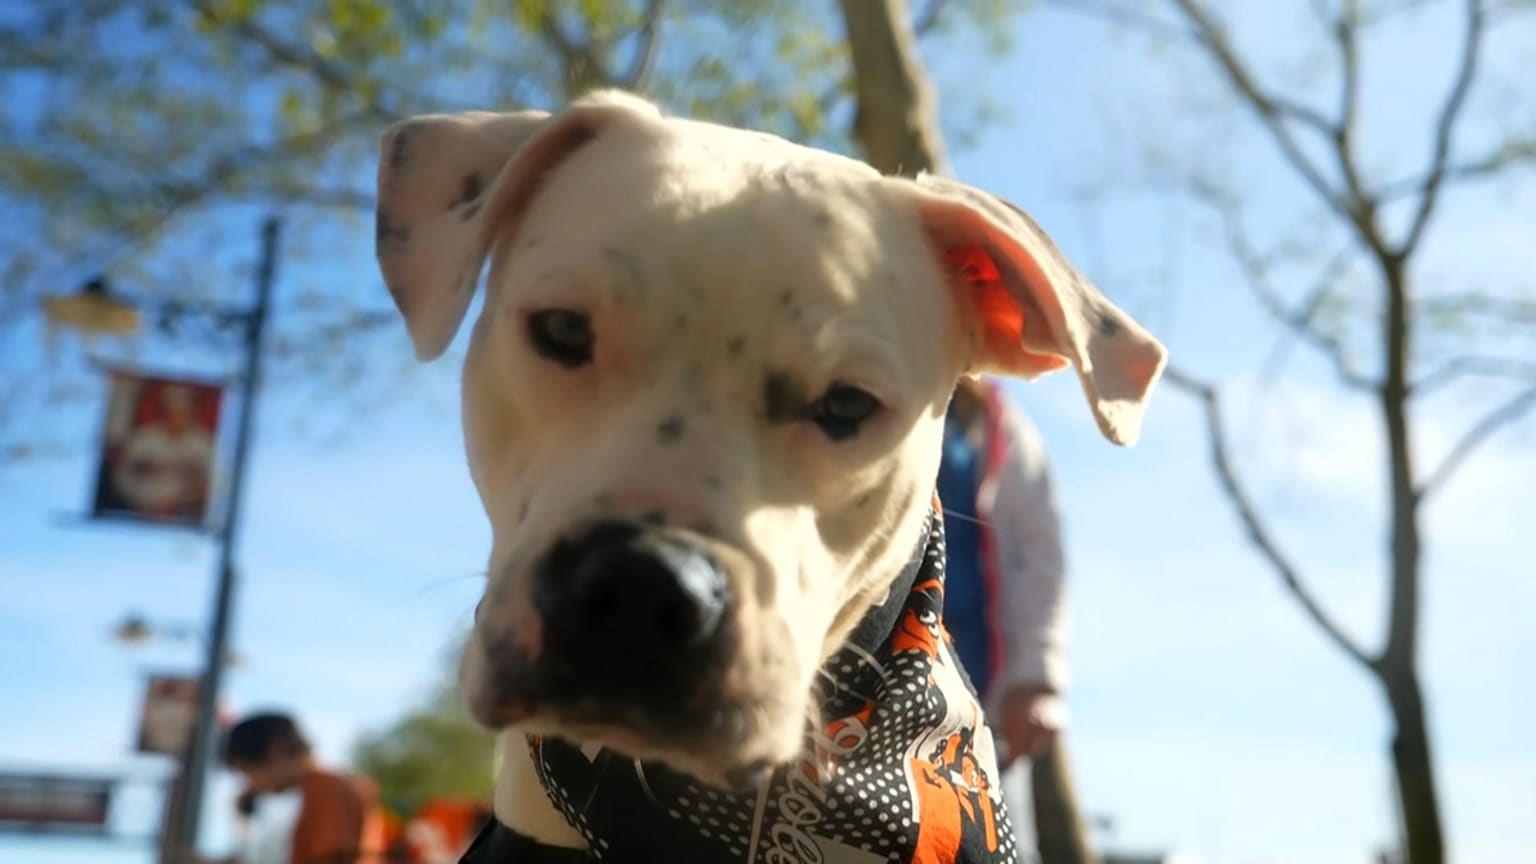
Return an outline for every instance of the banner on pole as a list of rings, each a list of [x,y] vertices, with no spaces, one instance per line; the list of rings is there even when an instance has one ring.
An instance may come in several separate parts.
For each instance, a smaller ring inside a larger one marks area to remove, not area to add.
[[[219,384],[145,375],[122,369],[112,369],[111,391],[103,433],[92,515],[96,518],[118,518],[201,527],[207,519],[223,390]]]
[[[100,832],[106,830],[111,799],[115,781],[109,779],[27,774],[0,774],[0,830],[22,830],[30,832],[63,830]]]
[[[197,716],[200,678],[193,676],[152,675],[147,680],[141,711],[136,748],[138,752],[170,755],[180,758],[185,751]]]

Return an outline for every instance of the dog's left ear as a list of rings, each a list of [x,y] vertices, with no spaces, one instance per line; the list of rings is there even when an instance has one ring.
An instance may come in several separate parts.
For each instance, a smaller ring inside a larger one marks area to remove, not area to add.
[[[952,287],[968,300],[975,313],[976,349],[971,371],[1004,373],[1029,379],[1073,364],[1102,434],[1113,443],[1129,446],[1138,439],[1145,403],[1166,362],[1166,352],[1160,342],[1105,297],[1064,258],[1046,234],[1020,208],[980,190],[942,177],[922,176],[913,191],[922,225]]]

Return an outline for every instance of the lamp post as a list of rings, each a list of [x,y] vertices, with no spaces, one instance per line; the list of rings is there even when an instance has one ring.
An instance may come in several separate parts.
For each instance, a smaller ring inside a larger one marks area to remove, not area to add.
[[[254,302],[249,308],[234,310],[210,309],[220,320],[242,325],[244,340],[243,374],[239,377],[241,401],[223,515],[213,533],[218,548],[213,609],[206,630],[206,650],[198,693],[198,708],[185,762],[184,789],[170,821],[171,849],[195,850],[200,828],[201,807],[217,729],[217,705],[224,672],[235,579],[234,548],[260,378],[263,339],[275,274],[281,222],[270,216],[263,223]],[[112,296],[103,280],[97,279],[73,296],[47,298],[43,309],[50,322],[90,333],[126,334],[138,329],[137,305]],[[174,311],[189,311],[178,305]]]
[[[223,675],[235,576],[233,549],[240,511],[241,489],[247,464],[256,398],[260,385],[261,349],[275,273],[280,224],[276,217],[268,217],[262,228],[262,255],[258,266],[256,299],[245,319],[245,368],[242,383],[243,398],[234,444],[225,512],[217,533],[219,552],[214,605],[199,697],[198,713],[191,740],[182,812],[178,825],[177,847],[190,850],[197,846],[203,795],[217,727],[217,702]]]
[[[191,735],[184,735],[181,746],[172,754],[176,758],[175,770],[165,790],[160,829],[157,836],[158,860],[163,864],[182,864],[187,860],[176,840],[179,831],[176,827],[183,818],[191,743]],[[154,641],[195,642],[202,648],[207,648],[208,634],[193,622],[160,620],[152,621],[138,612],[129,612],[113,627],[109,635],[114,641],[131,649]],[[237,654],[229,653],[223,661],[227,666],[234,667],[242,661]],[[140,747],[146,742],[143,736],[150,734],[148,714],[142,721]]]

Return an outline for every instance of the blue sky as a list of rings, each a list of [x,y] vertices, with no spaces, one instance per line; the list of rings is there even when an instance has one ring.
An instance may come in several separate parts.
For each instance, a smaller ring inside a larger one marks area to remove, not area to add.
[[[1115,818],[1114,846],[1181,850],[1208,864],[1361,863],[1394,830],[1387,720],[1373,685],[1319,638],[1245,543],[1209,472],[1199,414],[1171,388],[1158,391],[1139,447],[1122,452],[1099,440],[1073,380],[1059,376],[1012,391],[1043,428],[1060,477],[1074,606],[1071,755],[1086,810]],[[957,175],[1026,206],[1088,274],[1165,340],[1180,365],[1225,385],[1233,397],[1229,418],[1245,474],[1318,593],[1357,640],[1374,647],[1384,624],[1381,439],[1369,404],[1330,387],[1325,371],[1296,346],[1282,381],[1259,374],[1280,336],[1261,319],[1214,241],[1213,224],[1195,207],[1116,182],[1137,173],[1151,146],[1243,179],[1256,204],[1255,235],[1268,238],[1307,220],[1309,210],[1245,120],[1212,108],[1204,73],[1084,19],[1049,10],[1018,17],[1014,52],[1001,63],[957,45],[932,58],[942,93],[981,92],[1008,113],[970,149],[952,154]],[[263,407],[247,494],[235,644],[248,661],[229,675],[227,700],[238,709],[287,705],[302,713],[327,759],[344,759],[358,732],[384,724],[425,693],[474,603],[489,536],[462,462],[453,359],[400,375],[409,347],[397,330],[370,360],[388,397],[353,424],[305,388],[273,388]],[[93,770],[109,765],[152,779],[166,766],[129,756],[142,673],[195,668],[193,648],[167,645],[128,650],[107,640],[107,630],[131,608],[161,619],[200,621],[209,607],[212,551],[193,536],[65,523],[84,506],[91,457],[8,466],[0,481],[0,766]],[[1536,458],[1528,419],[1486,448],[1429,507],[1422,661],[1450,845],[1461,862],[1536,859],[1536,630],[1535,540]],[[1417,273],[1434,289],[1473,285],[1529,291],[1533,192],[1529,172],[1493,188],[1472,188],[1449,195]],[[1366,54],[1364,143],[1373,169],[1393,177],[1421,158],[1428,139],[1421,116],[1444,89],[1453,19],[1434,10],[1392,32],[1393,48]],[[1323,46],[1302,44],[1303,4],[1247,4],[1233,31],[1275,71],[1314,66]],[[1532,29],[1500,31],[1465,140],[1472,145],[1517,119],[1497,86],[1536,53]],[[278,286],[377,284],[366,225],[345,231],[332,258],[291,263]],[[1493,393],[1470,389],[1428,404],[1418,415],[1420,464],[1432,465]],[[136,848],[0,842],[0,856],[12,861],[148,861]],[[117,814],[124,832],[145,832],[155,797],[139,783]],[[227,840],[228,780],[215,785],[207,845]],[[81,408],[47,423],[94,430],[98,410]],[[316,411],[325,434],[301,426]]]

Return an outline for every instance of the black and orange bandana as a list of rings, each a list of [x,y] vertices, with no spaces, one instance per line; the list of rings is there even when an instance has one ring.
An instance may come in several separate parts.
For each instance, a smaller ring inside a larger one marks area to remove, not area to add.
[[[462,864],[504,864],[547,861],[690,862],[733,864],[930,864],[1015,862],[1018,854],[998,785],[995,750],[973,688],[958,664],[942,624],[945,549],[942,519],[936,508],[929,515],[921,553],[891,589],[889,597],[861,621],[847,645],[831,658],[820,675],[823,728],[810,731],[801,760],[782,767],[758,790],[738,793],[701,785],[684,775],[599,748],[584,749],[552,738],[530,738],[530,755],[551,802],[588,842],[589,853],[544,848],[498,824],[489,825],[462,859]]]

